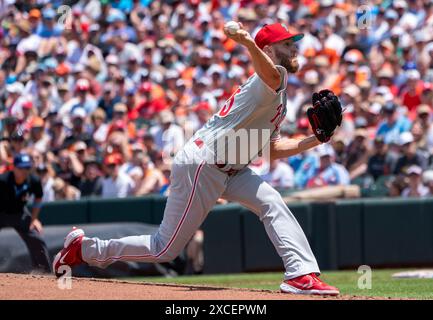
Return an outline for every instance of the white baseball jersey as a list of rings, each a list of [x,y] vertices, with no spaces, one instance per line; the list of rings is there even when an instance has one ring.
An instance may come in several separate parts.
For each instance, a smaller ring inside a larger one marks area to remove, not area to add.
[[[241,169],[250,163],[270,141],[280,139],[279,127],[286,114],[286,96],[285,92],[287,80],[287,72],[284,67],[277,65],[277,68],[281,75],[281,83],[279,89],[275,91],[268,86],[256,73],[249,78],[246,83],[239,87],[216,114],[195,134],[191,141],[206,150],[201,156],[211,162],[228,164],[230,169]],[[249,146],[243,139],[241,143],[237,142],[241,135],[249,137]]]
[[[208,155],[215,155],[220,161],[224,156],[220,150],[224,145],[214,144],[220,140],[224,141],[224,133],[230,130],[260,130],[268,134],[264,142],[268,144],[270,140],[279,138],[279,126],[286,114],[286,101],[285,92],[287,72],[283,67],[277,66],[282,76],[280,88],[275,91],[270,88],[255,74],[242,86],[234,94],[218,112],[194,136],[176,156],[172,166],[170,190],[161,225],[156,233],[106,240],[84,237],[82,243],[82,259],[90,265],[104,268],[116,261],[132,261],[156,263],[171,261],[180,253],[201,225],[216,202],[220,198],[240,203],[256,214],[263,223],[267,233],[277,252],[282,259],[286,270],[284,279],[292,279],[304,274],[321,273],[306,237],[296,219],[287,207],[279,193],[250,169],[246,165],[258,154],[249,154],[244,164],[228,162],[223,168],[216,165]],[[228,139],[235,140],[237,134],[228,134]],[[226,169],[235,170],[235,174],[228,173]],[[228,152],[240,151],[236,147]]]

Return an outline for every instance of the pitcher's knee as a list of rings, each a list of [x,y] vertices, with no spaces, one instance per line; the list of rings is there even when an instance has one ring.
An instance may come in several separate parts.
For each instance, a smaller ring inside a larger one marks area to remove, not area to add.
[[[169,262],[175,259],[181,253],[182,249],[183,248],[177,248],[178,246],[173,243],[170,246],[170,242],[162,241],[159,237],[155,237],[154,240],[156,250],[157,249],[154,255],[154,262],[159,263]]]
[[[170,262],[172,261],[180,255],[180,251],[176,252],[178,251],[169,250],[169,251],[155,257],[155,262],[160,263]]]

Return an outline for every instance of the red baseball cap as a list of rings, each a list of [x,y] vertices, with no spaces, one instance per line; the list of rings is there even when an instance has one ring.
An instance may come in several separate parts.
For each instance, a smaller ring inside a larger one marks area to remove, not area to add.
[[[117,153],[113,153],[108,155],[107,155],[104,160],[104,164],[108,166],[109,165],[114,165],[112,164],[118,165],[122,164],[123,160],[121,155]]]
[[[194,112],[197,112],[202,110],[204,111],[211,112],[211,108],[210,104],[206,101],[203,101],[199,103],[193,108]]]
[[[22,108],[26,109],[30,109],[33,108],[33,104],[32,101],[29,100],[22,103]]]
[[[77,81],[76,87],[78,91],[85,91],[89,90],[90,86],[89,80],[82,78]]]
[[[297,128],[300,129],[308,129],[309,127],[309,122],[307,118],[303,117],[304,118],[300,118],[297,123]]]
[[[144,82],[140,85],[139,90],[141,92],[150,92],[152,89],[152,83],[148,81],[147,81],[145,82]]]
[[[255,41],[259,48],[262,49],[266,46],[274,43],[288,39],[293,39],[295,42],[303,38],[304,34],[301,33],[297,34],[292,34],[284,24],[278,23],[268,25],[264,25],[258,32],[255,37]]]

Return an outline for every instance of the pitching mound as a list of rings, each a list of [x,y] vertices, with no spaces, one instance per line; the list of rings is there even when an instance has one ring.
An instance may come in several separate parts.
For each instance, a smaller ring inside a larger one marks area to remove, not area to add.
[[[197,286],[139,283],[124,281],[81,278],[72,278],[72,288],[63,290],[58,287],[57,279],[53,276],[30,275],[14,274],[0,274],[0,300],[16,299],[23,300],[67,300],[71,299],[84,300],[105,300],[109,299],[122,300],[231,300],[296,300],[303,299],[307,300],[318,299],[343,300],[362,299],[376,299],[378,298],[349,296],[329,297],[303,296],[285,294],[275,291],[243,289],[234,289],[204,286]]]

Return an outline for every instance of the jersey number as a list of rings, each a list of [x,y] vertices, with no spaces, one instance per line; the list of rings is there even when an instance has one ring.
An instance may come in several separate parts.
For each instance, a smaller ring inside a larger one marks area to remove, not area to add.
[[[230,111],[234,103],[234,99],[236,94],[240,92],[241,90],[239,87],[225,103],[221,109],[218,114],[218,116],[223,117],[227,116],[227,115]]]

